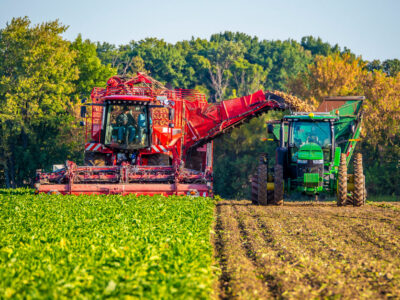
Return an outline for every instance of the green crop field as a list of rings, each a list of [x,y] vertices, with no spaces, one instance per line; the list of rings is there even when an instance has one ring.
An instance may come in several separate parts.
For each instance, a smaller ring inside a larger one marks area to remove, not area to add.
[[[212,245],[210,241],[210,232],[212,224],[214,204],[211,199],[183,197],[87,196],[64,196],[32,195],[28,191],[18,190],[11,193],[0,192],[0,298],[94,298],[112,297],[125,298],[180,298],[184,299],[197,298],[208,298],[212,290],[213,277],[212,266]]]

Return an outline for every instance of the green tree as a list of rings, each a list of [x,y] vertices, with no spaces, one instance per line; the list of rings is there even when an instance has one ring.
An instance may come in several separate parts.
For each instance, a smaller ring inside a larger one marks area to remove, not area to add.
[[[119,50],[115,45],[105,42],[102,43],[98,42],[96,44],[96,52],[98,57],[104,65],[112,65],[110,66],[117,69],[117,65],[119,56]]]
[[[312,55],[321,55],[326,56],[331,54],[340,52],[340,47],[336,44],[333,46],[327,42],[323,42],[321,38],[320,37],[316,38],[312,36],[306,36],[301,39],[301,45],[305,50],[309,50],[310,51]]]
[[[263,84],[265,81],[267,76],[267,72],[260,66],[256,64],[251,64],[245,58],[240,58],[234,62],[231,68],[232,77],[232,81],[231,85],[236,91],[237,95],[242,96],[251,94],[260,89],[263,89]]]
[[[268,76],[264,85],[264,89],[273,89],[286,91],[287,89],[286,84],[288,79],[306,70],[308,64],[312,62],[312,57],[310,52],[305,50],[300,44],[293,40],[281,41],[267,41],[265,40],[260,42],[260,49],[255,63],[262,66],[264,70],[268,72]]]
[[[104,86],[109,77],[116,75],[116,69],[112,68],[110,64],[106,65],[103,65],[96,52],[96,44],[87,39],[83,42],[81,35],[79,35],[71,45],[72,51],[76,53],[75,63],[79,71],[79,77],[73,82],[76,87],[75,94],[78,100],[89,96],[94,86]]]
[[[232,74],[230,69],[234,62],[243,57],[244,48],[242,44],[229,41],[222,41],[221,43],[211,42],[210,48],[205,52],[204,56],[200,55],[196,57],[200,66],[206,73],[207,83],[213,93],[213,101],[219,101],[223,100],[226,91],[232,78]]]
[[[378,70],[379,70],[383,71],[386,75],[395,77],[400,71],[400,60],[398,59],[389,59],[381,63],[379,60],[374,60],[368,63],[366,67],[369,71]]]
[[[70,43],[62,39],[61,34],[67,29],[57,21],[40,24],[31,27],[29,19],[25,18],[15,18],[0,31],[0,75],[0,126],[1,142],[0,146],[1,166],[5,174],[6,185],[14,187],[29,183],[29,178],[33,178],[35,168],[44,167],[47,157],[52,155],[56,158],[64,155],[60,139],[62,128],[67,127],[71,117],[67,112],[69,106],[74,105],[71,96],[75,90],[73,82],[78,79],[78,69],[75,65],[76,53],[70,49]]]

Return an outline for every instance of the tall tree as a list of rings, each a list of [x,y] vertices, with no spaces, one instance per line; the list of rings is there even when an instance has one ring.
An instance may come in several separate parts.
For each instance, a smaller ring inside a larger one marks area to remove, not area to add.
[[[264,84],[264,88],[268,89],[287,90],[286,85],[288,78],[292,77],[306,70],[308,64],[313,60],[310,52],[305,50],[300,44],[293,40],[279,41],[267,41],[265,40],[260,42],[259,52],[255,63],[262,66],[264,70],[268,72],[268,76]]]
[[[320,37],[316,38],[312,36],[306,36],[301,39],[301,45],[305,50],[309,50],[310,51],[312,55],[320,55],[327,56],[331,54],[340,52],[340,49],[337,43],[333,46],[327,42],[323,42],[321,38]]]
[[[73,82],[76,87],[75,94],[78,100],[89,96],[92,89],[96,86],[104,86],[108,78],[116,74],[116,69],[111,67],[111,64],[104,65],[97,55],[96,48],[96,44],[87,39],[84,42],[81,35],[79,35],[71,45],[71,49],[76,53],[75,63],[79,71],[79,77]]]
[[[382,63],[378,60],[374,60],[368,63],[367,65],[367,69],[371,71],[375,70],[379,70],[383,71],[386,75],[395,77],[400,71],[400,60],[398,59],[389,59],[382,62]]]
[[[29,19],[25,18],[14,18],[5,28],[0,31],[0,67],[0,125],[1,139],[0,150],[2,159],[1,166],[4,170],[7,186],[15,186],[24,184],[28,178],[33,178],[34,170],[42,166],[47,156],[61,151],[54,146],[58,142],[59,130],[63,125],[68,124],[69,116],[66,112],[72,102],[70,97],[74,91],[73,81],[78,78],[78,68],[73,64],[77,54],[70,49],[69,42],[62,39],[61,34],[67,29],[57,21],[40,24],[31,27]]]
[[[242,44],[229,41],[223,41],[220,43],[211,43],[211,47],[205,52],[205,57],[199,56],[198,59],[203,61],[202,66],[207,70],[208,76],[209,84],[214,96],[214,101],[221,101],[225,95],[226,90],[229,84],[232,74],[230,69],[234,62],[243,57],[244,48]]]
[[[267,74],[260,65],[249,63],[245,58],[240,58],[234,62],[231,68],[232,77],[232,81],[231,85],[236,91],[237,95],[242,96],[250,94],[260,89],[263,89],[263,84],[266,80]]]
[[[336,53],[327,57],[318,55],[315,57],[314,62],[308,65],[307,70],[291,78],[287,85],[290,91],[315,104],[321,101],[324,97],[332,95],[343,95],[358,94],[362,93],[364,84],[366,77],[365,64],[360,58],[355,58],[350,54],[342,54]]]

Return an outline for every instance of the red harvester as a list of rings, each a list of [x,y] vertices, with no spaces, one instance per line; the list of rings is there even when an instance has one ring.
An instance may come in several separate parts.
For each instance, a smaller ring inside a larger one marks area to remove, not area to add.
[[[251,95],[210,104],[206,102],[205,95],[195,90],[180,89],[170,90],[147,75],[139,73],[135,78],[127,79],[116,76],[109,79],[106,88],[94,88],[91,94],[91,102],[82,106],[81,115],[85,118],[86,132],[86,140],[91,139],[85,145],[85,166],[78,166],[68,160],[65,165],[53,165],[53,172],[44,172],[37,170],[36,188],[39,193],[81,194],[138,194],[189,195],[212,196],[213,165],[213,139],[231,129],[269,110],[285,110],[285,101],[274,93],[259,91]],[[87,107],[91,107],[90,113],[85,112]]]

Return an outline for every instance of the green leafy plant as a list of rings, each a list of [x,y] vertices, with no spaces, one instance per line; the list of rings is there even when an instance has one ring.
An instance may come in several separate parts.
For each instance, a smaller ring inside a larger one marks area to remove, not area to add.
[[[206,198],[147,196],[75,196],[19,194],[15,193],[5,194],[0,193],[0,286],[0,298],[18,297],[23,298],[53,298],[130,297],[148,299],[168,299],[175,298],[188,299],[209,298],[213,277],[212,268],[212,247],[210,241],[210,234],[214,205],[213,200]]]

